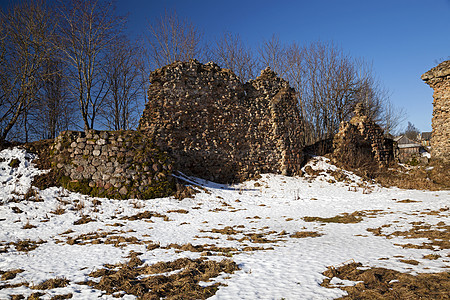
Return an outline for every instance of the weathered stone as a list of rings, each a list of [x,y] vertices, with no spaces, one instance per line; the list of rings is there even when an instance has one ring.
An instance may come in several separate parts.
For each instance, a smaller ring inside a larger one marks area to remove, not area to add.
[[[93,149],[92,155],[95,156],[100,156],[100,152],[101,154],[100,150],[96,149],[94,151]]]
[[[343,121],[340,125],[339,132],[334,136],[333,143],[334,152],[333,153],[333,161],[341,163],[347,166],[356,168],[366,164],[373,164],[383,167],[387,166],[395,160],[394,144],[392,139],[385,137],[383,131],[379,125],[372,121],[364,113],[361,102],[355,106],[354,117],[348,122]]]
[[[261,72],[261,76],[244,84],[240,83],[239,78],[229,70],[220,68],[212,63],[204,65],[192,59],[188,62],[177,62],[155,71],[150,76],[149,98],[138,128],[154,139],[157,145],[163,150],[171,153],[176,161],[176,168],[186,173],[221,182],[241,181],[261,171],[288,174],[299,174],[303,159],[303,139],[301,131],[302,124],[294,90],[283,80],[268,68]],[[242,166],[251,166],[247,173],[243,171]]]
[[[438,158],[446,161],[450,160],[450,60],[446,60],[420,77],[434,90],[433,96],[434,100],[433,105],[432,132],[431,143],[431,151],[432,157]]]

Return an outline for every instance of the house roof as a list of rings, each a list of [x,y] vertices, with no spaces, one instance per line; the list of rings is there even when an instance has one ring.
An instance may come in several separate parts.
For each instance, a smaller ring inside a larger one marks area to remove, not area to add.
[[[396,141],[399,148],[412,148],[419,147],[422,146],[418,143],[415,143],[417,142],[411,140],[404,135],[403,135],[396,137],[394,140]]]

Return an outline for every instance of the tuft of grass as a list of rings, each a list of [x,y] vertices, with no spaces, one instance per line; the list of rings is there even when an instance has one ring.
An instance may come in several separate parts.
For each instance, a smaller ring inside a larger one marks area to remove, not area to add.
[[[20,163],[20,160],[16,158],[15,158],[11,160],[8,165],[9,166],[12,168],[16,168],[19,167]]]
[[[95,220],[85,215],[84,214],[81,218],[73,223],[75,225],[80,225],[95,221]]]
[[[15,270],[5,271],[0,271],[1,275],[1,280],[6,281],[6,280],[10,280],[15,278],[17,274],[24,272],[24,270],[22,269],[13,269]]]
[[[66,211],[61,204],[58,204],[54,210],[50,212],[56,215],[61,215],[65,213]]]
[[[406,260],[407,259],[404,259],[400,260],[400,261],[407,264],[416,265],[420,264],[419,263],[418,261],[412,259]]]
[[[29,223],[29,221],[27,221],[27,223],[21,228],[26,229],[30,229],[35,228],[37,227]]]
[[[39,240],[41,241],[24,240],[20,240],[22,241],[14,242],[16,243],[12,242],[10,244],[15,246],[16,250],[19,251],[23,252],[27,252],[31,251],[35,249],[41,244],[45,243],[45,241]]]
[[[429,255],[424,255],[423,257],[424,259],[435,260],[440,258],[441,256],[437,254],[427,254]]]

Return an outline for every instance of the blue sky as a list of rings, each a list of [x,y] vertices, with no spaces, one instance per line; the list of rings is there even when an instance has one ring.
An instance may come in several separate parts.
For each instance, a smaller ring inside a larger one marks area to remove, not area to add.
[[[325,0],[280,0],[276,1],[262,0],[255,1],[235,0],[220,1],[206,0],[117,0],[117,12],[121,15],[128,14],[128,29],[131,35],[140,35],[145,32],[148,22],[164,13],[166,9],[170,10],[175,9],[180,17],[187,18],[203,31],[206,39],[214,39],[226,31],[239,34],[246,43],[255,47],[263,40],[277,34],[284,43],[296,42],[302,44],[319,40],[333,42],[355,58],[363,58],[368,62],[372,63],[375,74],[390,94],[391,100],[396,106],[404,108],[408,114],[403,128],[409,121],[422,131],[430,131],[432,114],[432,90],[419,77],[442,60],[450,59],[450,0]],[[11,0],[0,0],[1,6],[5,7]]]
[[[417,0],[320,0],[276,1],[260,0],[256,1],[234,0],[221,1],[187,0],[161,0],[155,1],[133,0],[118,0],[117,5],[119,14],[129,13],[129,31],[139,34],[146,30],[148,21],[163,14],[165,9],[175,9],[180,17],[188,18],[203,31],[207,39],[213,39],[225,31],[239,34],[244,41],[253,46],[277,33],[284,43],[295,41],[300,44],[318,40],[325,41],[332,41],[354,57],[360,57],[373,64],[374,71],[381,82],[390,92],[391,100],[396,106],[403,107],[407,113],[408,120],[422,131],[431,131],[432,105],[432,89],[420,80],[420,76],[441,61],[450,58],[450,0],[435,0],[431,1]]]

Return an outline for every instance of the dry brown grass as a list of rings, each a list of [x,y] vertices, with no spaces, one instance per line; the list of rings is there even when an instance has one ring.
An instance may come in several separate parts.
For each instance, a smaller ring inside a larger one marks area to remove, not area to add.
[[[450,189],[450,162],[432,161],[429,165],[414,167],[408,170],[400,166],[387,170],[383,170],[377,173],[375,180],[382,185],[387,187],[396,186],[400,188],[408,189],[431,190],[446,190]],[[428,167],[432,167],[434,169],[427,170]]]
[[[28,220],[26,224],[23,224],[25,225],[21,228],[26,229],[32,229],[37,227],[29,223],[29,222]]]
[[[289,236],[292,238],[298,238],[315,237],[319,237],[323,235],[323,234],[313,231],[298,231],[293,234]]]
[[[450,273],[446,272],[430,274],[419,274],[416,276],[384,268],[372,268],[363,270],[357,269],[363,265],[359,263],[351,263],[338,268],[330,267],[323,273],[327,278],[322,282],[322,286],[334,288],[330,283],[331,279],[335,277],[345,280],[356,281],[361,281],[354,286],[346,287],[339,287],[349,294],[340,298],[348,300],[365,299],[369,300],[378,299],[450,299],[449,295],[450,287]]]
[[[85,215],[84,214],[81,218],[73,223],[75,225],[80,225],[95,221],[95,220]]]
[[[304,222],[314,222],[333,223],[345,223],[343,224],[352,223],[357,223],[362,221],[363,220],[361,216],[365,216],[365,213],[356,211],[350,214],[348,213],[343,213],[343,214],[332,217],[327,218],[317,217],[303,217]]]
[[[31,251],[35,249],[41,244],[45,243],[45,241],[39,240],[40,241],[25,240],[21,240],[17,242],[12,242],[9,244],[15,246],[16,250],[19,251],[23,252],[27,252]]]
[[[167,213],[177,213],[184,214],[188,214],[188,211],[183,209],[179,209],[175,210],[168,210]]]
[[[65,287],[69,284],[69,280],[65,278],[52,278],[54,279],[49,279],[45,281],[40,284],[31,286],[30,288],[32,289],[43,290],[52,289],[56,288]]]
[[[17,274],[24,272],[24,270],[22,269],[13,269],[15,270],[3,271],[0,270],[1,278],[1,280],[6,281],[6,280],[10,280],[15,278]]]
[[[406,239],[412,239],[423,238],[428,239],[428,242],[425,242],[419,245],[413,244],[395,244],[404,248],[423,249],[434,249],[435,246],[441,249],[450,249],[450,225],[446,225],[444,222],[440,222],[435,225],[426,224],[422,222],[411,222],[412,228],[405,231],[396,231],[389,234],[383,232],[383,228],[388,226],[384,226],[376,228],[368,228],[367,231],[371,232],[377,236],[384,236],[387,238],[391,238],[392,236],[403,237]]]
[[[165,219],[168,217],[164,215],[156,212],[146,211],[143,212],[138,213],[135,215],[122,217],[120,220],[128,220],[132,221],[146,219],[150,219],[153,217],[159,217]]]
[[[220,283],[215,283],[205,287],[199,285],[200,282],[207,282],[216,277],[221,273],[232,273],[239,269],[233,261],[225,259],[220,262],[206,260],[205,258],[195,259],[182,258],[171,262],[161,262],[151,265],[146,265],[142,266],[142,261],[134,255],[127,263],[110,267],[114,267],[116,269],[106,268],[95,271],[90,274],[91,277],[101,277],[98,283],[91,281],[85,282],[85,284],[104,291],[108,294],[113,294],[122,291],[136,296],[140,299],[205,299],[210,297],[216,293]],[[173,274],[164,275],[164,273],[172,272],[179,271]]]
[[[73,296],[73,294],[71,293],[67,294],[59,295],[52,296],[51,300],[56,300],[71,299]]]
[[[407,260],[409,259],[403,259],[399,261],[407,264],[416,265],[420,264],[419,263],[419,262],[415,260],[411,259]]]

